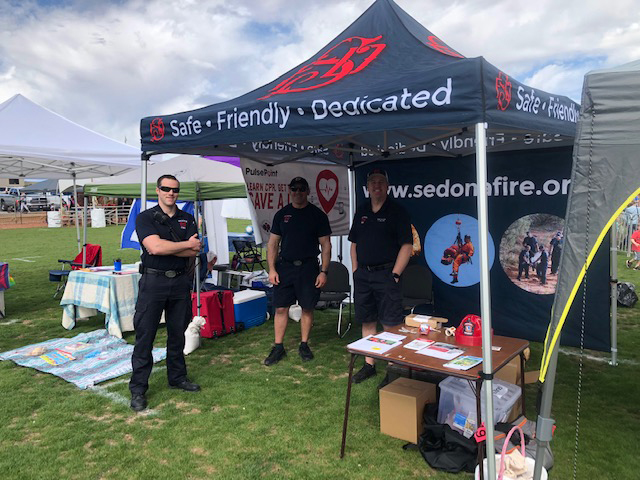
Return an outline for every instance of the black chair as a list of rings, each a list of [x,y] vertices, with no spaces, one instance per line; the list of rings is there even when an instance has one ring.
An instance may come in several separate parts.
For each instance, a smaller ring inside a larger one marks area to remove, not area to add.
[[[432,284],[433,282],[432,273],[428,267],[420,265],[410,265],[405,268],[401,278],[402,303],[403,309],[410,309],[412,314],[417,305],[431,305],[433,311],[434,303],[433,288]]]
[[[340,338],[344,337],[350,329],[352,324],[350,275],[346,266],[339,262],[333,261],[329,263],[327,281],[321,290],[319,301],[328,302],[340,302],[339,315],[337,327],[337,333]],[[346,298],[350,298],[349,305],[349,322],[346,330],[341,334],[341,322],[342,318],[343,302]]]
[[[248,271],[254,271],[256,266],[259,265],[261,269],[266,269],[266,260],[262,258],[262,255],[254,241],[233,240],[232,242],[237,255],[238,256],[237,261],[238,262],[237,269],[240,270],[244,269]]]

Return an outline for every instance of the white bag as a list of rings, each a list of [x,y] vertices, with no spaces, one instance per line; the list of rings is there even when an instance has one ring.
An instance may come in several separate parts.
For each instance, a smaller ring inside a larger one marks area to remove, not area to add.
[[[189,324],[185,332],[185,346],[183,352],[185,356],[197,349],[200,345],[200,332],[201,328],[205,325],[206,321],[204,317],[200,316],[195,316]]]
[[[289,307],[289,311],[288,314],[289,318],[297,322],[299,322],[301,318],[302,314],[302,309],[300,305],[296,302],[296,304]]]

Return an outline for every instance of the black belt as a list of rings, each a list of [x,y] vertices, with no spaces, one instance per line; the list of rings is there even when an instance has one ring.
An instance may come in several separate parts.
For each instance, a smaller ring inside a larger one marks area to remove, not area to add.
[[[305,263],[315,260],[317,263],[317,257],[309,257],[301,259],[295,260],[291,260],[285,259],[281,257],[280,261],[285,263],[289,263],[295,266],[301,266]]]
[[[181,275],[186,272],[182,271],[170,270],[160,270],[147,267],[143,267],[141,273],[146,274],[152,274],[162,276],[169,278],[174,278]]]
[[[384,263],[386,264],[363,266],[366,270],[371,271],[378,271],[387,269],[392,268],[395,264],[395,262]]]

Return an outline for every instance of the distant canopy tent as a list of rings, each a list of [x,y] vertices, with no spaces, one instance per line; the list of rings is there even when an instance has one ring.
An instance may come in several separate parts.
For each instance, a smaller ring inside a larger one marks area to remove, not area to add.
[[[18,93],[0,105],[0,177],[15,178],[73,179],[75,185],[76,179],[113,175],[119,174],[139,165],[140,149],[113,140],[79,125],[33,102]],[[76,219],[78,248],[81,249],[78,217],[76,212]],[[75,200],[77,206],[77,194]]]
[[[50,180],[45,180],[26,186],[21,189],[21,192],[24,192],[25,194],[38,193],[54,193],[58,192],[58,179],[48,179]]]
[[[185,112],[143,118],[140,125],[143,157],[164,153],[243,156],[269,166],[292,161],[327,161],[356,168],[378,160],[398,160],[414,157],[476,155],[477,192],[480,245],[477,255],[481,267],[480,288],[485,374],[492,371],[490,336],[491,322],[491,294],[489,282],[486,157],[487,152],[510,151],[572,145],[580,107],[569,98],[546,93],[520,83],[482,58],[466,58],[421,25],[391,0],[376,0],[366,12],[317,54],[272,82],[233,100]],[[487,451],[493,451],[492,380],[486,380],[487,426]],[[493,462],[489,462],[489,473],[495,474]]]
[[[174,176],[180,181],[179,201],[204,201],[204,217],[210,249],[217,253],[223,264],[223,259],[228,257],[228,246],[226,220],[222,215],[223,204],[222,200],[231,199],[246,199],[247,195],[243,177],[239,166],[224,159],[220,162],[216,157],[209,158],[187,155],[182,155],[160,162],[150,164],[147,168],[147,198],[155,198],[156,179],[167,173]],[[87,195],[136,198],[141,198],[141,168],[139,167],[122,175],[95,179],[90,183],[85,183],[83,192]],[[127,234],[127,227],[123,235]]]

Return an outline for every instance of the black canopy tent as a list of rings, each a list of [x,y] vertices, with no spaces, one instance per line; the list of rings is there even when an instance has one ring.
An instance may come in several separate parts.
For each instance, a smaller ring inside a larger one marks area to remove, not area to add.
[[[486,152],[573,145],[579,108],[572,100],[525,86],[480,57],[467,59],[426,29],[390,0],[376,0],[366,12],[317,54],[272,82],[233,100],[182,113],[151,116],[141,120],[143,161],[158,153],[181,153],[242,156],[269,165],[312,159],[347,165],[353,169],[377,160],[400,160],[411,157],[476,155],[477,192],[486,192]],[[481,279],[481,313],[483,320],[483,370],[492,371],[490,338],[491,316],[488,252],[487,195],[478,195]],[[487,410],[487,451],[493,452],[493,417],[491,379],[485,391]],[[489,462],[490,479],[495,477],[494,466]]]

